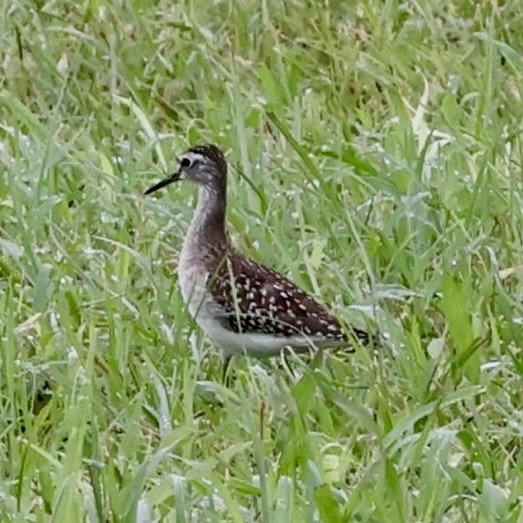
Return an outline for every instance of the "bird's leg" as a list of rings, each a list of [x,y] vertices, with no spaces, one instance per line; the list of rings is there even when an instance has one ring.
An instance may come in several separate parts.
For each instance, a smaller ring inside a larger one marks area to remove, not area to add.
[[[287,371],[292,378],[295,379],[295,375],[289,363],[288,357],[291,353],[290,347],[284,347],[281,352],[282,363],[283,363],[287,370]]]
[[[232,359],[232,355],[226,355],[224,354],[222,358],[222,383],[226,386],[228,386],[229,382],[227,375],[227,371],[229,367],[231,359]]]

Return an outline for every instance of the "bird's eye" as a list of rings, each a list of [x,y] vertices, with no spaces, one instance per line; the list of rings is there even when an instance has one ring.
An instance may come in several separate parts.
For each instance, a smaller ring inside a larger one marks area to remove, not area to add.
[[[185,168],[189,168],[191,165],[191,160],[187,157],[183,157],[180,162],[181,167]]]

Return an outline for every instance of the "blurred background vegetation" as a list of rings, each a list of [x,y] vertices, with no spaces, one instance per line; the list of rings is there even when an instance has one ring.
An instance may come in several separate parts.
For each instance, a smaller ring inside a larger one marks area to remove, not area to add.
[[[343,522],[523,522],[522,388],[522,231],[523,11],[521,1],[329,1],[82,1],[0,1],[0,460],[0,510],[2,521]],[[226,151],[230,162],[229,215],[234,242],[255,258],[279,269],[329,305],[342,320],[380,331],[387,342],[378,352],[328,352],[323,359],[291,358],[290,365],[237,358],[233,365],[234,380],[228,388],[221,385],[219,352],[194,327],[180,299],[175,273],[178,253],[194,203],[194,189],[185,185],[145,199],[142,191],[174,168],[177,155],[190,144],[213,141]]]

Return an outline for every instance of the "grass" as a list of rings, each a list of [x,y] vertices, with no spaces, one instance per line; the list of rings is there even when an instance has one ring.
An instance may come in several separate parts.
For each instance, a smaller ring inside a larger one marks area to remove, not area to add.
[[[521,2],[419,1],[315,2],[266,0],[158,2],[48,2],[23,0],[1,3],[0,46],[0,506],[1,522],[366,522],[523,522],[523,363],[523,197],[522,168],[523,75]],[[221,385],[219,352],[195,328],[182,305],[175,274],[178,252],[194,203],[194,188],[183,185],[146,199],[142,191],[173,169],[179,152],[198,141],[214,141],[226,150],[231,164],[229,217],[235,243],[321,297],[342,320],[384,332],[388,343],[379,351],[331,352],[322,359],[291,358],[290,366],[237,358],[231,387]]]

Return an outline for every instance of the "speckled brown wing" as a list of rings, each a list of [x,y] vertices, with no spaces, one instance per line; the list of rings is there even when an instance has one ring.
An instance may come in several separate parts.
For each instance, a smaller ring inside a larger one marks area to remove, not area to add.
[[[222,261],[217,272],[210,283],[210,288],[213,298],[223,311],[224,324],[234,332],[252,333],[264,333],[284,337],[304,335],[321,344],[349,342],[337,319],[311,297],[286,278],[275,271],[251,260],[239,253],[230,253]],[[354,328],[352,335],[363,343],[369,342],[367,332]]]

